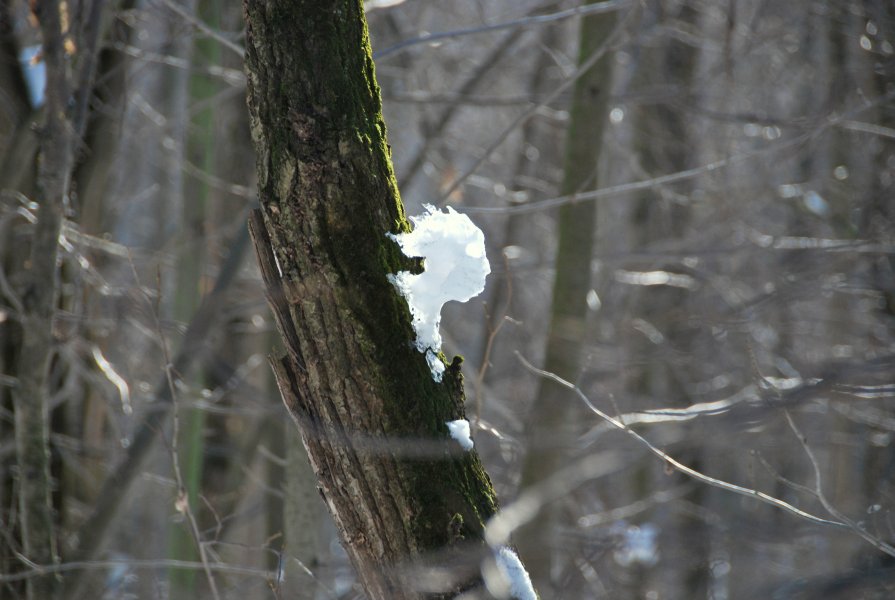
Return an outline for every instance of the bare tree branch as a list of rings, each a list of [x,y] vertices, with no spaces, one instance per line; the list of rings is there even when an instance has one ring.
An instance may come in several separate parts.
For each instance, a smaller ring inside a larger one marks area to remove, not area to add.
[[[703,474],[679,462],[618,420],[596,407],[577,385],[571,383],[552,373],[536,368],[517,352],[517,356],[526,369],[539,376],[547,378],[575,392],[591,411],[617,429],[623,431],[643,445],[652,453],[661,459],[671,468],[695,480],[720,489],[755,499],[776,507],[808,521],[819,524],[848,528],[845,523],[822,518],[802,510],[784,501],[757,490],[726,482]]]
[[[374,58],[378,60],[402,51],[409,47],[422,44],[428,44],[447,39],[455,39],[467,36],[496,31],[542,25],[570,18],[603,13],[614,12],[632,4],[629,0],[607,0],[591,5],[581,5],[574,8],[550,14],[529,16],[511,21],[490,25],[451,31],[432,33],[404,41],[374,53]]]

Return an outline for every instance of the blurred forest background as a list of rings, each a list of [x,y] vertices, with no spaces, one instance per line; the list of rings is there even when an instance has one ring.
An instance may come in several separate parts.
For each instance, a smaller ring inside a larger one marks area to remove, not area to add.
[[[472,435],[505,507],[520,498],[536,500],[542,510],[513,537],[544,599],[895,598],[895,288],[895,7],[889,0],[616,0],[592,3],[544,0],[370,0],[366,6],[392,152],[408,215],[429,203],[464,211],[484,230],[493,271],[483,297],[444,309],[445,354],[463,354]],[[72,87],[84,104],[82,127],[75,130],[71,179],[58,248],[61,273],[54,304],[46,398],[49,423],[52,522],[61,564],[30,555],[22,540],[20,483],[32,457],[20,413],[40,403],[27,397],[29,309],[40,176],[37,152],[46,139],[40,30],[25,0],[6,0],[0,15],[0,599],[26,597],[26,584],[49,570],[63,575],[63,598],[363,598],[315,486],[297,431],[282,405],[265,358],[278,343],[246,232],[246,217],[255,200],[254,165],[246,108],[241,4],[224,0],[67,1],[70,26],[62,53],[79,70],[96,50],[94,85]],[[702,474],[688,478],[660,453]],[[628,427],[622,432],[594,409]]]

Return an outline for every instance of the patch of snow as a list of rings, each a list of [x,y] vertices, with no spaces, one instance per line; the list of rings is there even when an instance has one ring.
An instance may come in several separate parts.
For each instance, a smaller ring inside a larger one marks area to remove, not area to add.
[[[614,550],[613,557],[620,566],[626,567],[636,564],[651,566],[658,562],[658,556],[657,539],[659,530],[653,523],[647,523],[638,527],[634,525],[626,526],[623,520],[614,526],[615,532],[620,533],[620,545]]]
[[[537,595],[534,590],[530,577],[520,560],[514,551],[504,545],[503,547],[499,548],[495,555],[498,568],[504,576],[508,579],[510,586],[509,590],[511,597],[517,600],[537,600]]]
[[[802,199],[804,204],[807,209],[818,216],[825,217],[830,214],[830,207],[826,200],[818,193],[814,190],[810,190],[805,193]]]
[[[441,382],[445,368],[444,362],[439,358],[437,354],[430,349],[426,349],[426,359],[432,373],[433,379],[437,382]]]
[[[470,436],[470,424],[465,418],[457,420],[446,422],[449,431],[452,438],[457,441],[464,450],[468,451],[472,450],[474,443]]]
[[[23,48],[19,54],[19,61],[28,91],[30,103],[34,109],[39,108],[44,104],[46,85],[46,65],[41,56],[41,45],[31,45]]]
[[[418,275],[405,270],[393,275],[388,278],[408,303],[417,337],[415,341],[416,349],[425,354],[435,381],[441,381],[444,365],[437,355],[441,348],[442,340],[439,330],[442,306],[450,300],[465,302],[483,292],[490,266],[486,256],[483,232],[466,216],[449,207],[443,212],[430,205],[425,205],[425,214],[410,218],[415,227],[411,233],[385,234],[398,244],[407,257],[423,257],[424,271]]]

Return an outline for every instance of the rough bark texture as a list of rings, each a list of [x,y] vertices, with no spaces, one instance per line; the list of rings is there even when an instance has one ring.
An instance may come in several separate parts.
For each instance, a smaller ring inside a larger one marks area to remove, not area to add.
[[[288,355],[271,361],[286,405],[300,429],[321,491],[341,533],[342,540],[371,598],[451,597],[479,583],[477,564],[468,564],[446,580],[423,576],[417,568],[427,553],[439,551],[439,566],[444,567],[482,546],[483,524],[497,509],[492,485],[475,452],[464,453],[449,437],[445,422],[462,417],[464,398],[458,360],[447,370],[443,383],[434,383],[423,356],[410,346],[414,336],[406,303],[388,282],[386,276],[410,264],[384,233],[409,230],[392,170],[362,4],[358,0],[266,1],[246,0],[248,99],[258,164],[261,210],[250,223],[270,300]]]

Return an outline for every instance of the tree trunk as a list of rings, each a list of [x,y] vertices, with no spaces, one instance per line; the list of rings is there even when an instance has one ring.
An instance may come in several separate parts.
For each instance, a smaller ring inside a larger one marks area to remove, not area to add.
[[[50,467],[49,378],[51,357],[54,345],[53,322],[58,292],[57,253],[73,159],[73,132],[66,107],[71,91],[63,45],[63,30],[58,7],[47,5],[40,8],[36,14],[40,22],[43,41],[42,50],[47,72],[44,122],[42,128],[36,194],[39,203],[21,301],[22,342],[18,357],[17,373],[19,385],[14,394],[16,452],[18,459],[19,527],[24,555],[37,564],[51,566],[59,563],[55,513],[51,498],[53,483]],[[26,598],[49,599],[55,597],[60,579],[54,576],[36,578],[26,583]]]
[[[449,598],[478,585],[484,523],[496,510],[496,496],[476,452],[464,452],[449,436],[445,422],[463,417],[464,396],[458,359],[447,370],[442,384],[434,382],[423,354],[411,347],[414,337],[407,305],[387,280],[387,274],[408,268],[408,262],[385,232],[408,231],[391,164],[362,5],[359,0],[267,1],[246,0],[248,101],[256,150],[261,208],[250,223],[272,308],[288,354],[272,361],[281,394],[301,433],[322,493],[369,597],[376,599]],[[421,571],[427,554],[438,552],[439,571]]]
[[[558,244],[550,324],[547,339],[545,369],[573,382],[579,375],[588,309],[586,299],[591,286],[591,264],[596,222],[596,206],[594,202],[573,203],[560,207],[558,223]],[[564,176],[560,194],[569,195],[598,187],[597,170],[607,113],[607,101],[611,83],[609,59],[603,56],[578,79],[574,88],[565,152]],[[558,470],[569,458],[582,412],[577,400],[569,390],[550,380],[542,379],[527,422],[528,447],[522,474],[522,486],[527,487],[543,480]],[[542,588],[550,582],[552,566],[556,561],[559,547],[556,537],[561,509],[554,503],[543,508],[540,517],[521,529],[518,538],[523,559],[529,563],[534,581]],[[607,40],[614,22],[614,16],[597,14],[582,18],[579,35],[579,65],[585,64]]]

